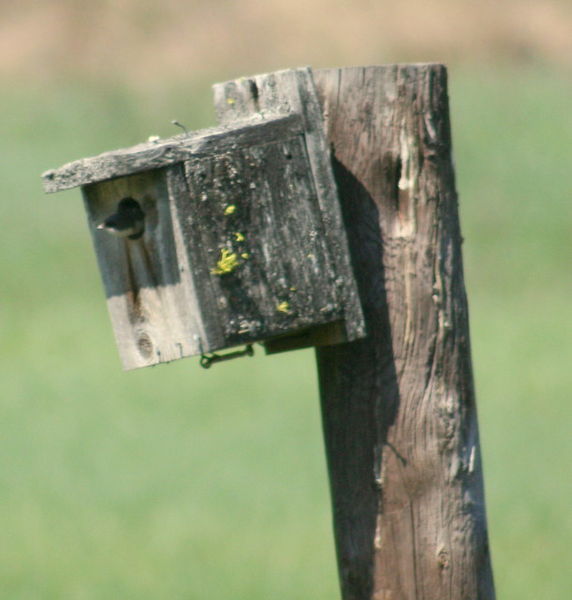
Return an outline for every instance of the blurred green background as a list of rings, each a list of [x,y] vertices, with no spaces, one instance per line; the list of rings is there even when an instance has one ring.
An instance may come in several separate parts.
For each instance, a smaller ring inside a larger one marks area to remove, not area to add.
[[[169,122],[176,117],[191,129],[214,124],[209,86],[217,81],[306,63],[315,67],[433,60],[449,64],[454,147],[460,203],[492,551],[498,598],[558,600],[572,597],[572,523],[571,294],[572,7],[568,1],[452,1],[384,3],[369,0],[300,2],[130,0],[89,3],[70,0],[25,1],[0,4],[1,213],[0,270],[0,598],[10,599],[328,599],[339,598],[313,353],[308,351],[237,361],[204,372],[195,359],[128,373],[121,371],[78,190],[44,197],[39,174],[70,160],[142,141],[152,134],[167,136],[178,132]]]

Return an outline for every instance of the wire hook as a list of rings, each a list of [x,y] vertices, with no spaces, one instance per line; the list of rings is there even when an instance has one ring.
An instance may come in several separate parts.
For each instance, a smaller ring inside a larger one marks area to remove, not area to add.
[[[200,364],[203,368],[208,369],[214,364],[218,362],[222,362],[236,358],[247,356],[252,357],[254,354],[253,344],[247,344],[244,350],[233,351],[226,354],[221,355],[214,353],[210,355],[202,354],[200,360]]]

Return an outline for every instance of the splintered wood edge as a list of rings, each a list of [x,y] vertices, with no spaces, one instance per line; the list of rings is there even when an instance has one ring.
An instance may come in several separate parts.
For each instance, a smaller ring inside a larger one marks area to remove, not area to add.
[[[159,168],[197,156],[219,151],[223,152],[239,146],[258,143],[289,135],[295,135],[304,132],[302,116],[298,114],[278,114],[267,112],[220,127],[201,130],[188,135],[184,134],[162,140],[146,142],[129,148],[111,151],[99,155],[70,162],[55,170],[49,170],[42,174],[44,192],[51,193],[152,169]]]

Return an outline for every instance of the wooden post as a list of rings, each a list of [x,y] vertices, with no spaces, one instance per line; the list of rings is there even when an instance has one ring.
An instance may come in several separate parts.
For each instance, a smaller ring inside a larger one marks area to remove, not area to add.
[[[331,485],[336,543],[343,600],[490,600],[495,598],[489,552],[477,420],[471,365],[467,306],[462,271],[461,242],[451,152],[446,69],[440,65],[395,66],[323,70],[314,73],[325,121],[351,254],[369,334],[365,340],[317,349],[325,437]]]

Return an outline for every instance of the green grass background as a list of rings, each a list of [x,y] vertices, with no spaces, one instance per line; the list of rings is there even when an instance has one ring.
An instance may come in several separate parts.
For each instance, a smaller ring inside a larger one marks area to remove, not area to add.
[[[129,373],[121,371],[78,190],[44,197],[38,175],[44,170],[73,159],[141,141],[151,134],[168,135],[178,132],[169,123],[175,117],[192,129],[214,123],[208,86],[135,92],[116,86],[64,84],[45,88],[5,86],[0,102],[4,120],[0,137],[0,225],[0,598],[9,600],[56,599],[334,599],[338,592],[313,352],[307,351],[235,361],[204,372],[195,358]],[[498,598],[558,600],[572,597],[572,509],[572,409],[571,226],[572,82],[564,73],[547,68],[473,69],[466,67],[449,73],[454,146],[460,202],[491,542]]]

